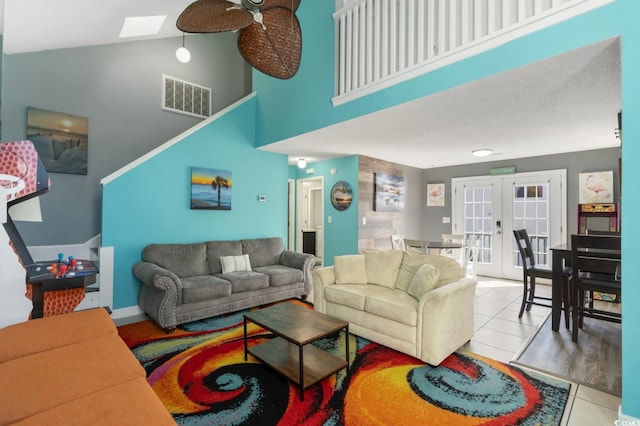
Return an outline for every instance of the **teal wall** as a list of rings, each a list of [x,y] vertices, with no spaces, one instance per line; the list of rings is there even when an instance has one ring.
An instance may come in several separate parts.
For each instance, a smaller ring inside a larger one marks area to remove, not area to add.
[[[349,156],[336,159],[310,163],[303,169],[293,166],[289,167],[289,179],[302,179],[322,176],[324,184],[323,190],[324,196],[324,266],[333,265],[333,260],[335,256],[346,254],[354,254],[358,252],[358,156]],[[351,186],[353,193],[353,202],[346,210],[340,211],[336,210],[331,203],[331,190],[334,184],[339,181],[346,181]],[[315,173],[307,174],[305,169],[313,169]],[[336,175],[331,174],[331,169],[336,169]],[[327,222],[330,215],[332,219],[331,223]]]
[[[635,236],[640,236],[640,224],[635,219],[640,208],[640,192],[637,185],[629,184],[640,179],[640,170],[634,160],[640,158],[640,121],[636,119],[640,111],[640,27],[637,23],[640,10],[640,3],[636,0],[618,0],[603,7],[498,47],[494,49],[335,108],[331,104],[334,87],[334,23],[332,17],[334,1],[303,1],[297,13],[303,30],[303,47],[302,62],[298,73],[292,80],[282,81],[271,79],[254,70],[253,77],[254,88],[260,95],[257,114],[258,145],[264,145],[454,87],[610,38],[620,36],[622,40],[623,133],[623,182],[622,202],[623,250],[623,275],[633,277],[632,266],[640,261]],[[624,300],[623,311],[623,397],[622,410],[625,415],[640,418],[640,364],[635,361],[640,350],[639,330],[640,310],[631,308],[640,300],[640,287],[630,280],[623,283]]]
[[[114,309],[135,306],[139,283],[132,273],[133,264],[140,259],[143,246],[152,243],[181,243],[231,239],[278,236],[287,239],[287,159],[285,155],[256,150],[254,146],[255,128],[252,118],[255,113],[256,97],[244,101],[226,114],[118,178],[103,185],[102,246],[114,248],[115,263],[114,272]],[[232,171],[232,211],[190,210],[190,189],[191,167],[202,167]],[[258,202],[259,193],[267,196],[267,202]]]

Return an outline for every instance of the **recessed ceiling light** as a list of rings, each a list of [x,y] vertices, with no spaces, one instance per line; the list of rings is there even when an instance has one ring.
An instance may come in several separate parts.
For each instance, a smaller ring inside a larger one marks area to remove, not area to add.
[[[157,16],[152,16],[130,17],[125,18],[125,21],[121,30],[119,37],[122,38],[155,35],[158,33],[166,18],[166,15],[161,15]]]
[[[471,152],[472,155],[478,157],[485,157],[491,155],[493,152],[493,150],[488,148],[485,148],[481,149],[476,149]]]

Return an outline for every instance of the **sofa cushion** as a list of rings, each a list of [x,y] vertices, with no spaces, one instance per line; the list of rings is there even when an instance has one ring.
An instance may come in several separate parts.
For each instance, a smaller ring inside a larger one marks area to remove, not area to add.
[[[208,271],[209,274],[218,274],[222,272],[220,257],[225,256],[230,256],[243,255],[241,241],[209,241],[205,243],[206,248],[207,260],[209,270]]]
[[[271,238],[262,238],[241,240],[242,248],[242,252],[249,255],[251,263],[254,267],[258,267],[276,264],[279,263],[280,256],[284,249],[284,244],[281,238],[277,237]]]
[[[436,267],[440,273],[438,281],[438,285],[443,285],[447,283],[452,282],[464,277],[465,273],[460,264],[455,260],[444,256],[421,253],[413,250],[408,250],[403,253],[403,258],[396,285],[396,289],[407,290],[417,270],[424,264],[430,264]]]
[[[37,414],[70,401],[86,396],[136,378],[145,378],[145,371],[129,349],[117,334],[98,336],[97,337],[69,345],[22,357],[0,364],[0,416],[0,424],[11,424],[29,416]],[[109,368],[104,368],[107,361]],[[73,423],[73,419],[69,419],[69,423]]]
[[[417,300],[413,297],[405,292],[400,290],[393,290],[388,292],[369,295],[365,297],[364,310],[369,313],[411,326],[417,326]]]
[[[228,281],[213,275],[204,275],[202,276],[181,278],[182,286],[182,299],[183,303],[188,303],[212,299],[229,296],[231,293],[231,283]]]
[[[242,271],[240,272],[234,272],[226,274],[217,274],[217,276],[230,282],[231,284],[232,293],[237,293],[251,290],[255,290],[269,287],[269,276],[264,274],[252,271]]]
[[[368,284],[365,259],[365,255],[343,255],[334,257],[335,284]]]
[[[439,270],[434,266],[430,264],[424,264],[418,269],[411,282],[407,290],[407,293],[419,300],[423,295],[436,288],[439,277]]]
[[[254,271],[269,275],[269,285],[273,287],[291,284],[295,284],[303,282],[303,272],[302,270],[282,265],[271,265],[267,266],[254,268]]]
[[[325,288],[324,293],[324,297],[326,301],[351,307],[352,308],[360,310],[364,310],[365,302],[365,298],[370,295],[382,293],[386,294],[393,291],[385,287],[365,284],[335,284]]]
[[[221,256],[220,258],[222,270],[222,273],[225,274],[233,272],[251,271],[251,265],[250,260],[248,254],[242,254],[244,255],[230,256]]]
[[[71,424],[80,425],[144,425],[153,424],[154,426],[171,425],[175,426],[176,422],[149,385],[145,377],[141,377],[117,384],[112,387],[87,394],[48,409],[21,420],[18,424],[22,426],[29,425],[39,426],[46,425],[67,425]],[[126,410],[126,417],[123,413],[124,407],[135,407],[135,409]]]
[[[396,250],[383,250],[372,249],[362,251],[365,257],[366,271],[367,278],[369,283],[383,286],[394,289],[395,287],[403,257],[403,252]]]
[[[449,257],[438,255],[426,255],[425,263],[431,264],[439,270],[439,276],[437,286],[438,287],[448,283],[453,282],[465,277],[466,273],[464,269],[458,261]]]
[[[195,243],[193,244],[152,244],[148,245],[143,249],[142,256],[144,261],[151,262],[171,271],[181,278],[209,274],[209,269],[207,263],[207,256],[205,243]]]
[[[413,277],[419,268],[425,263],[424,258],[426,255],[413,250],[407,250],[403,252],[403,257],[396,284],[396,289],[407,291]]]
[[[101,308],[96,308],[65,314],[36,319],[0,328],[0,342],[4,342],[0,351],[0,363],[17,358],[50,350],[59,347],[69,345],[95,337],[108,335],[117,333],[115,325],[106,310]]]

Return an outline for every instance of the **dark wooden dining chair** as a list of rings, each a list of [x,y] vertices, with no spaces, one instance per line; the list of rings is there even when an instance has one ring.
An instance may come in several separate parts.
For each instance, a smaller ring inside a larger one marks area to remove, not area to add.
[[[551,267],[536,264],[535,255],[526,229],[513,230],[513,232],[520,255],[523,267],[523,296],[518,318],[522,318],[525,308],[529,312],[532,305],[551,307],[551,298],[539,296],[535,296],[536,286],[536,278],[542,278],[551,280],[553,275]],[[562,306],[564,311],[565,323],[566,328],[569,329],[569,300],[570,302],[569,282],[571,278],[572,270],[568,267],[563,267],[562,297]]]
[[[577,343],[579,330],[582,326],[583,316],[617,323],[621,323],[621,313],[595,307],[592,298],[593,293],[597,292],[615,295],[619,302],[621,295],[621,277],[620,273],[621,259],[621,237],[612,235],[572,235],[572,266],[573,270],[571,291],[572,295],[572,341]],[[585,293],[591,296],[589,304],[585,305]]]

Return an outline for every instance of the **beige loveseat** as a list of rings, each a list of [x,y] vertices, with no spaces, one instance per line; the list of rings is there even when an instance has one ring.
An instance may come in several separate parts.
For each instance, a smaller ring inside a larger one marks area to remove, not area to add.
[[[315,310],[349,322],[349,329],[352,333],[420,359],[432,365],[437,365],[472,338],[474,331],[474,308],[477,279],[467,277],[457,261],[443,256],[422,254],[416,251],[397,251],[366,250],[360,255],[336,256],[333,266],[315,269],[313,273]]]

